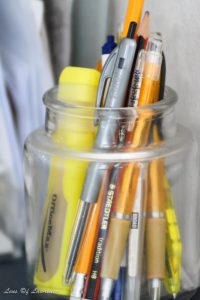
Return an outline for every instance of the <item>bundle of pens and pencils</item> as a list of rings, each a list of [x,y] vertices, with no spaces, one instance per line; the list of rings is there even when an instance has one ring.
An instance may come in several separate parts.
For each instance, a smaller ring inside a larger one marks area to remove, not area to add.
[[[167,291],[175,297],[180,288],[181,250],[180,237],[169,184],[165,175],[164,160],[158,159],[146,164],[130,163],[126,165],[115,164],[108,168],[104,165],[96,162],[90,163],[87,172],[71,240],[71,245],[68,256],[66,270],[66,283],[71,282],[73,286],[70,299],[78,298],[96,300],[120,299],[139,300],[141,295],[141,286],[143,278],[142,266],[144,247],[146,254],[146,278],[149,283],[149,293],[152,300],[159,300],[161,296],[161,289],[163,280]],[[164,55],[162,49],[162,36],[158,33],[150,34],[149,23],[150,16],[148,11],[138,25],[144,1],[130,1],[121,41],[103,61],[103,68],[98,89],[97,106],[102,106],[107,108],[132,107],[149,105],[163,99],[164,93],[166,68]],[[163,139],[159,121],[154,122],[150,110],[148,116],[140,116],[137,121],[128,128],[117,128],[117,124],[111,123],[109,119],[100,121],[94,147],[96,149],[101,149],[107,142],[107,147],[112,147],[117,131],[122,132],[118,140],[120,147],[140,147],[149,143],[149,139],[156,143]]]
[[[90,162],[87,169],[77,213],[74,223],[67,257],[64,277],[65,283],[72,286],[70,299],[109,300],[139,300],[141,296],[141,286],[147,280],[149,285],[148,292],[151,300],[159,300],[164,289],[175,297],[180,289],[181,255],[181,242],[169,183],[165,174],[165,165],[163,159],[155,159],[149,162],[130,162],[126,164],[115,163],[111,164],[98,162]],[[149,143],[158,143],[163,140],[160,119],[154,120],[150,105],[164,98],[166,67],[161,33],[150,34],[150,14],[146,11],[140,23],[144,0],[130,0],[121,39],[117,46],[111,38],[111,47],[104,47],[105,53],[96,102],[97,107],[104,107],[110,110],[125,107],[149,106],[145,113],[136,115],[134,122],[127,122],[128,126],[119,126],[117,120],[113,121],[112,115],[99,119],[97,132],[93,148],[99,151],[104,148],[110,149],[117,144],[119,149],[135,149],[145,146]]]

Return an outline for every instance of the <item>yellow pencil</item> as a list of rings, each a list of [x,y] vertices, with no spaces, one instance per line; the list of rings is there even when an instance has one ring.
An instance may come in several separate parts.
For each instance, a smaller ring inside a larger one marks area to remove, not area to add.
[[[124,25],[122,34],[122,38],[126,37],[127,35],[129,26],[131,22],[136,22],[138,25],[140,22],[141,16],[144,3],[144,0],[129,0],[129,3],[127,9]]]

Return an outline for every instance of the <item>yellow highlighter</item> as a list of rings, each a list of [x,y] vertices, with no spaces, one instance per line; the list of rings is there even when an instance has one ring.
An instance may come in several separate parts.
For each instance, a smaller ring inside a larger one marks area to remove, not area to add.
[[[64,277],[65,265],[73,224],[74,218],[81,192],[87,166],[87,162],[77,160],[62,158],[55,155],[51,157],[48,184],[48,190],[46,200],[44,206],[37,260],[34,277],[34,283],[38,290],[65,296],[70,295],[71,290],[71,286],[66,284]],[[100,74],[97,70],[91,69],[72,67],[66,67],[60,76],[57,99],[65,103],[87,106],[95,106],[97,90]],[[78,115],[69,114],[63,116],[58,120],[57,127],[53,135],[53,139],[54,143],[61,143],[62,146],[78,151],[91,149],[93,145],[95,134],[94,125],[91,117],[85,120]]]
[[[169,293],[176,297],[180,290],[181,274],[181,265],[182,249],[182,245],[180,237],[180,233],[178,225],[175,211],[173,203],[172,195],[169,184],[165,176],[164,183],[166,191],[166,218],[167,224],[166,247],[166,269],[164,281],[165,287]]]

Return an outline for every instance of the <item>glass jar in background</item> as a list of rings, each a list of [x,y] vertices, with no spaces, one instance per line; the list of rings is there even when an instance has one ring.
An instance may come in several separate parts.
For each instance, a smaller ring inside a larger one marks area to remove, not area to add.
[[[198,153],[197,144],[190,130],[176,123],[175,116],[176,93],[170,88],[166,89],[164,100],[150,106],[131,108],[112,109],[91,107],[74,102],[63,103],[59,96],[58,88],[54,88],[46,93],[43,100],[46,107],[46,118],[45,127],[34,132],[27,138],[25,145],[25,181],[27,216],[26,245],[26,254],[30,284],[35,286],[41,293],[67,296],[72,295],[73,299],[89,299],[98,294],[103,299],[115,299],[115,294],[122,293],[125,299],[145,299],[150,296],[159,295],[169,298],[195,289],[199,286],[200,264],[200,242],[198,232],[199,207],[198,196]]]

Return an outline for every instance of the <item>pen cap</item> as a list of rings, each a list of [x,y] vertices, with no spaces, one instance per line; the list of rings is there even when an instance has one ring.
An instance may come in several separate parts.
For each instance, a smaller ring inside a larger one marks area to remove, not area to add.
[[[151,33],[150,37],[149,37],[146,49],[148,51],[154,51],[160,53],[162,53],[163,48],[162,35],[162,34],[158,32],[153,32],[155,33]]]
[[[163,45],[162,36],[161,34],[156,32],[157,33],[152,33],[148,41],[146,49],[147,53],[146,61],[149,63],[151,63],[161,65],[162,61],[162,53]]]
[[[66,67],[62,72],[59,78],[59,85],[58,96],[59,100],[64,102],[85,106],[94,106],[96,99],[97,89],[100,77],[100,73],[94,69],[75,67]]]
[[[102,46],[102,54],[110,54],[112,51],[117,45],[115,42],[115,38],[114,35],[109,35],[108,34],[107,39],[106,43]]]
[[[66,67],[62,72],[59,79],[58,94],[57,96],[58,100],[65,104],[69,107],[67,114],[62,113],[62,109],[60,110],[60,114],[54,112],[54,117],[52,112],[48,109],[46,113],[52,115],[51,117],[47,116],[46,119],[49,123],[52,119],[52,117],[57,119],[56,124],[54,124],[52,128],[54,131],[54,140],[60,142],[64,143],[71,147],[75,146],[81,149],[84,147],[91,147],[92,145],[95,132],[92,120],[84,120],[84,116],[85,110],[80,108],[79,110],[79,114],[73,114],[73,108],[71,111],[69,106],[73,107],[74,105],[87,108],[95,105],[98,83],[99,83],[100,73],[94,69],[74,67]],[[44,101],[48,104],[55,96],[55,95],[48,96],[50,97],[46,97]],[[84,143],[84,138],[86,137],[82,134],[90,132],[91,134],[88,135],[88,143]],[[92,111],[91,113],[91,119],[92,117]]]

